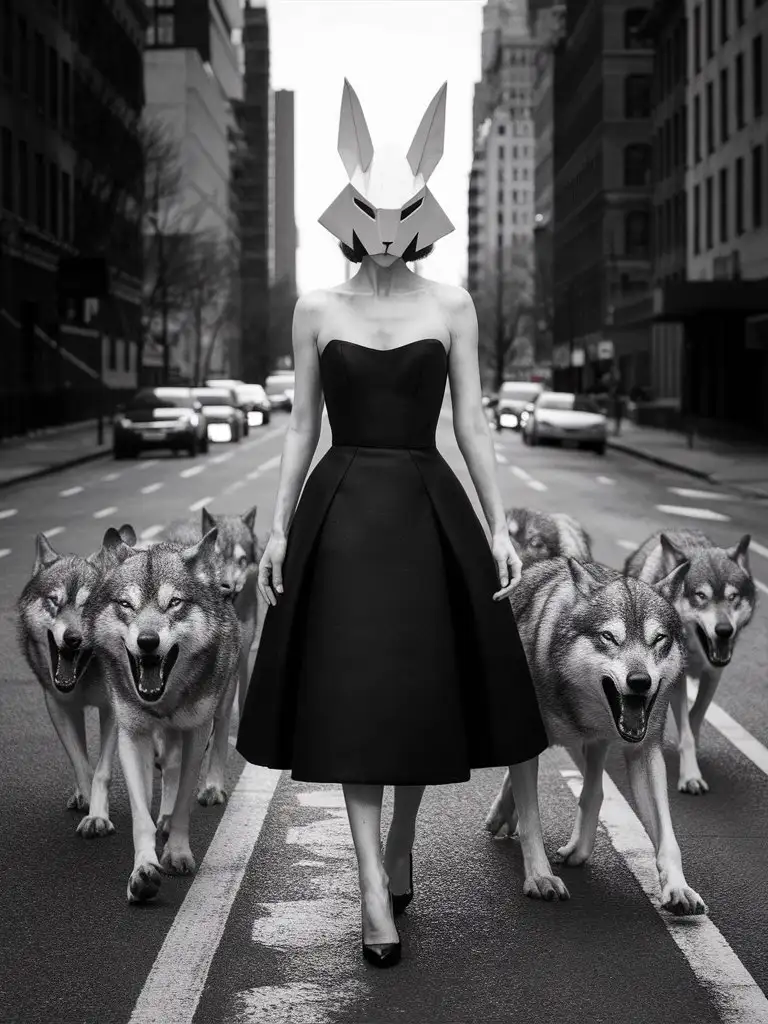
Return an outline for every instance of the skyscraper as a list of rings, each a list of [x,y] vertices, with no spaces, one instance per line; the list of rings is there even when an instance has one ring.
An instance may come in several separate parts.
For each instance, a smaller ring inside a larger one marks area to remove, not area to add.
[[[296,299],[296,260],[297,238],[295,215],[295,143],[294,92],[279,89],[273,95],[274,127],[274,198],[271,206],[273,230],[274,262],[270,314],[271,319],[270,344],[273,360],[290,355],[292,314]]]

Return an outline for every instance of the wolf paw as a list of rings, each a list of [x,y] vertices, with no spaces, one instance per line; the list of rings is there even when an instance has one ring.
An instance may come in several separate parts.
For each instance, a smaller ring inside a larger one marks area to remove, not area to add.
[[[570,895],[565,885],[561,879],[551,874],[534,873],[526,877],[523,888],[523,894],[531,898],[549,901],[570,900]]]
[[[514,809],[510,812],[501,805],[494,805],[486,818],[484,828],[498,838],[511,837],[515,835],[518,824],[518,817],[517,813]]]
[[[81,820],[76,830],[78,834],[87,839],[100,838],[114,833],[115,827],[108,818],[88,815]]]
[[[678,784],[678,788],[679,792],[694,795],[705,795],[709,790],[709,786],[702,777],[691,777],[689,778],[681,778]]]
[[[677,916],[708,915],[708,908],[701,896],[688,886],[684,885],[667,885],[662,892],[662,905],[664,910]]]
[[[170,834],[171,820],[171,814],[163,814],[158,817],[156,828],[158,832],[160,832],[162,836],[166,837]]]
[[[227,803],[227,793],[223,788],[215,784],[206,785],[206,786],[199,791],[197,798],[199,803],[204,806],[211,806],[223,804]]]
[[[89,800],[77,787],[74,793],[67,799],[67,809],[82,812],[87,812],[89,809]]]
[[[161,886],[161,878],[159,865],[149,862],[145,862],[134,869],[129,879],[127,894],[128,901],[132,903],[146,902],[156,896]]]
[[[570,842],[557,850],[557,856],[558,862],[567,867],[579,867],[584,865],[591,855],[592,851],[588,849],[580,848],[576,843]]]
[[[160,861],[162,869],[170,874],[174,874],[185,875],[194,873],[196,869],[196,864],[193,856],[188,846],[172,848],[167,844],[162,854]]]

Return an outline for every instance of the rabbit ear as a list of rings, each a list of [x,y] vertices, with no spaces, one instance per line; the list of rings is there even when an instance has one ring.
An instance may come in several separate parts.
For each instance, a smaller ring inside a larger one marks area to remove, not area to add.
[[[407,155],[408,162],[414,175],[421,175],[426,183],[443,156],[445,127],[447,81],[440,88],[429,105],[415,134]]]
[[[360,102],[354,90],[345,77],[342,97],[338,141],[338,151],[350,179],[358,168],[363,172],[367,171],[373,157],[373,145]]]

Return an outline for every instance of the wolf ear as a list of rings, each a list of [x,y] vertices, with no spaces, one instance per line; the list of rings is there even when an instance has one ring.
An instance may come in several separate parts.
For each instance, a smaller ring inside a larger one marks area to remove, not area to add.
[[[105,533],[102,543],[102,553],[107,556],[108,561],[117,564],[121,563],[132,554],[132,547],[124,539],[121,532],[111,527]]]
[[[254,530],[255,521],[258,509],[258,506],[254,506],[241,516],[242,520],[252,534]]]
[[[749,572],[748,550],[751,540],[751,535],[744,535],[734,548],[727,549],[728,556],[744,570]]]
[[[653,588],[665,599],[673,604],[685,579],[690,568],[690,561],[686,560],[675,567],[670,573],[660,580],[653,584]]]
[[[591,574],[586,567],[572,557],[568,557],[567,560],[572,579],[577,590],[582,596],[588,599],[592,599],[600,588],[600,584]]]
[[[407,159],[414,176],[421,175],[426,183],[443,156],[446,109],[447,81],[440,88],[430,103],[417,129],[407,154]]]
[[[203,507],[201,520],[202,526],[202,532],[204,536],[206,534],[217,525],[212,514],[208,511],[207,507]]]
[[[50,544],[44,533],[39,533],[36,538],[36,556],[33,571],[34,576],[44,568],[52,564],[61,557]]]
[[[364,172],[368,170],[373,156],[373,145],[360,102],[354,90],[345,77],[344,82],[341,107],[338,140],[338,151],[350,179],[358,168]]]
[[[130,547],[134,547],[137,542],[137,536],[133,527],[129,524],[123,524],[117,532],[124,543]]]
[[[185,562],[192,563],[199,560],[208,560],[215,554],[216,544],[218,533],[218,527],[214,526],[213,528],[206,532],[201,541],[191,547],[185,549],[182,553],[182,557]]]
[[[684,552],[679,549],[669,538],[665,533],[661,533],[659,540],[662,554],[662,561],[665,568],[669,571],[688,560]]]

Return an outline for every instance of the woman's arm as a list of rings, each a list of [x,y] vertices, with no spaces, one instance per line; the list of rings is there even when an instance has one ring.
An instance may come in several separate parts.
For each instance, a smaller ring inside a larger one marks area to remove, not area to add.
[[[272,537],[282,538],[286,536],[300,493],[319,440],[323,403],[316,338],[319,314],[324,298],[321,292],[313,292],[299,298],[295,308],[292,327],[295,380],[293,405],[283,447],[272,527]]]

